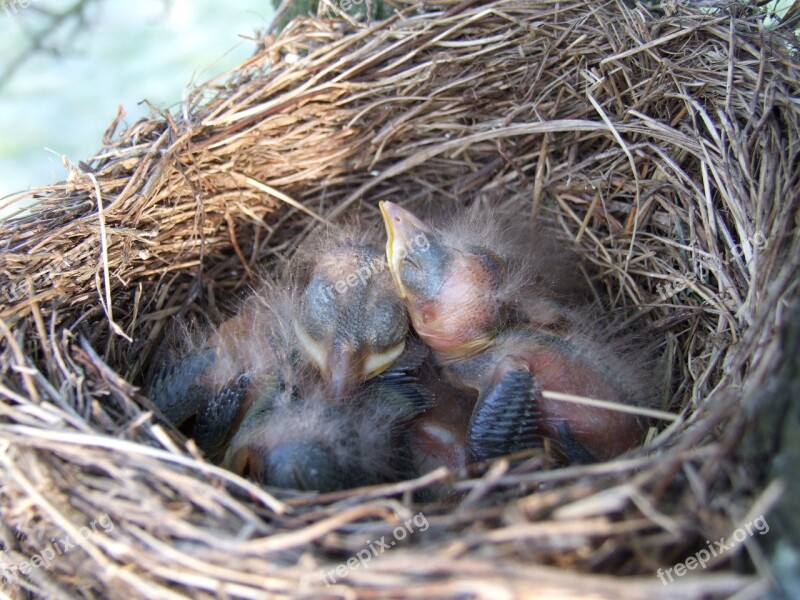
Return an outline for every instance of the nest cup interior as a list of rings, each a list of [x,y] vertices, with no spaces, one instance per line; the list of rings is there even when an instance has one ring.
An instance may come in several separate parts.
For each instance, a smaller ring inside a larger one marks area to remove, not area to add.
[[[196,597],[356,593],[457,597],[468,588],[480,594],[595,594],[622,597],[717,597],[763,585],[764,572],[752,568],[742,547],[721,556],[690,583],[678,577],[667,586],[655,575],[774,506],[775,495],[737,449],[764,404],[765,383],[780,370],[780,332],[796,297],[799,128],[797,64],[749,18],[688,12],[657,16],[617,1],[603,4],[498,1],[475,6],[446,2],[407,7],[402,15],[368,27],[341,20],[297,19],[276,37],[264,37],[255,55],[240,67],[190,92],[181,110],[122,126],[115,120],[95,158],[71,167],[69,180],[35,192],[36,206],[0,224],[0,361],[3,577],[13,585],[44,597]],[[259,273],[269,273],[314,228],[346,218],[378,223],[380,200],[457,209],[471,203],[529,218],[545,216],[562,230],[595,274],[594,291],[632,328],[655,340],[665,376],[658,408],[679,415],[675,422],[657,421],[647,446],[611,463],[554,470],[512,470],[506,462],[458,476],[455,485],[466,494],[454,505],[413,505],[412,491],[454,476],[439,473],[425,480],[319,496],[277,496],[202,460],[195,448],[155,419],[140,388],[174,317],[219,320]],[[369,544],[383,537],[398,542],[389,552]]]

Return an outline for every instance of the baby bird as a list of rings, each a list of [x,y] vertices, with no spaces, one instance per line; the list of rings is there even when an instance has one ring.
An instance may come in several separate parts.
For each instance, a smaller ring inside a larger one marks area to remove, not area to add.
[[[295,272],[296,287],[303,290],[297,302],[297,309],[292,319],[297,339],[306,355],[320,371],[334,398],[340,398],[353,394],[362,383],[388,368],[404,352],[408,323],[404,306],[397,293],[385,261],[383,248],[377,241],[377,236],[345,230],[345,232],[319,236],[306,244],[290,268]]]
[[[279,286],[266,282],[243,302],[239,313],[201,338],[198,343],[185,343],[184,348],[169,355],[151,380],[148,393],[167,418],[178,427],[188,426],[201,449],[211,458],[221,456],[244,417],[262,396],[273,397],[281,390],[294,389],[297,381],[314,381],[305,394],[306,401],[318,397],[341,403],[354,395],[364,382],[385,370],[405,352],[408,327],[405,309],[398,296],[380,246],[366,234],[345,232],[312,241],[286,271]],[[413,359],[415,349],[405,353]]]
[[[406,479],[414,474],[408,448],[408,427],[412,419],[426,411],[432,402],[430,394],[402,371],[390,370],[370,380],[343,402],[332,402],[325,389],[309,380],[258,398],[245,416],[229,447],[223,463],[227,468],[268,486],[309,491],[328,492]]]
[[[581,331],[580,314],[566,309],[538,292],[529,284],[533,277],[525,260],[503,244],[503,236],[484,222],[473,221],[447,229],[436,229],[390,201],[380,204],[387,232],[387,257],[399,294],[404,298],[414,330],[433,351],[435,359],[453,386],[478,392],[479,397],[466,432],[469,460],[476,461],[507,454],[535,446],[541,437],[550,438],[568,461],[582,463],[607,460],[641,443],[644,430],[635,416],[607,409],[567,404],[543,397],[543,389],[618,402],[639,403],[645,394],[632,365],[628,365],[609,347],[602,347]],[[426,238],[424,251],[415,241]]]
[[[244,416],[260,396],[274,394],[283,389],[295,379],[313,371],[294,337],[289,298],[283,291],[265,284],[260,293],[252,296],[237,315],[211,330],[193,334],[185,332],[178,348],[166,352],[147,388],[147,394],[172,424],[187,431],[205,455],[213,459],[220,458]]]

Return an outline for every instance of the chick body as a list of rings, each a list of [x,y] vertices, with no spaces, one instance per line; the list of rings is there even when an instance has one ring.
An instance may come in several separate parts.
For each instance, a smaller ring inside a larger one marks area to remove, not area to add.
[[[565,458],[572,462],[588,462],[610,459],[640,444],[644,430],[634,415],[591,406],[579,406],[547,398],[541,394],[545,390],[624,403],[629,400],[624,389],[587,354],[587,347],[594,346],[588,339],[569,340],[522,324],[503,329],[486,350],[474,356],[450,363],[445,370],[451,382],[461,387],[478,390],[482,401],[476,406],[468,433],[470,455],[475,461],[531,447],[542,437],[552,440]],[[497,421],[510,413],[514,418],[506,416],[507,424],[502,426]]]
[[[570,462],[587,462],[612,458],[641,442],[643,431],[636,417],[607,409],[567,404],[541,396],[542,389],[621,402],[639,402],[642,398],[641,387],[620,385],[637,378],[629,374],[638,367],[617,359],[604,360],[602,356],[614,351],[609,347],[603,348],[589,336],[581,334],[577,314],[535,290],[528,266],[504,246],[497,231],[487,234],[478,222],[459,227],[457,231],[437,230],[402,208],[386,201],[381,206],[387,231],[387,257],[396,285],[408,308],[412,325],[422,340],[433,349],[435,359],[452,385],[478,391],[479,397],[468,426],[467,439],[470,460],[479,460],[509,453],[536,445],[541,437],[551,438]],[[425,252],[411,250],[411,241],[424,234],[429,239]],[[609,372],[609,366],[629,373],[624,374]]]

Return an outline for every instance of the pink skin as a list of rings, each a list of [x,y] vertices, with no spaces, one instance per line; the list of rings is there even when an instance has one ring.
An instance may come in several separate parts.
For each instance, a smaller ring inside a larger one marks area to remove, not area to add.
[[[481,339],[487,331],[493,330],[497,319],[497,307],[491,294],[476,292],[490,288],[492,278],[475,259],[461,255],[454,261],[452,273],[441,290],[441,294],[434,300],[421,301],[409,300],[414,305],[408,309],[413,327],[422,340],[435,351],[457,354],[472,341]]]
[[[625,452],[641,443],[643,432],[637,420],[633,415],[591,406],[580,405],[549,399],[538,393],[536,399],[541,415],[536,434],[559,441],[560,433],[556,426],[561,422],[566,422],[575,440],[598,460],[608,460]],[[501,361],[493,375],[497,377],[504,370],[528,370],[533,373],[541,389],[586,397],[618,402],[624,400],[605,375],[599,372],[580,357],[569,356],[558,350],[541,345],[531,345],[508,349],[514,353],[509,354]]]

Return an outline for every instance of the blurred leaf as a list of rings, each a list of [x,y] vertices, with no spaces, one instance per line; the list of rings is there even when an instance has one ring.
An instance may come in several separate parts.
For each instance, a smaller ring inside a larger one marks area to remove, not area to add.
[[[277,15],[276,30],[280,31],[294,18],[298,16],[319,16],[323,18],[335,18],[344,13],[357,20],[383,20],[394,14],[394,9],[382,0],[329,0],[326,4],[324,2],[320,13],[320,0],[272,0]]]

